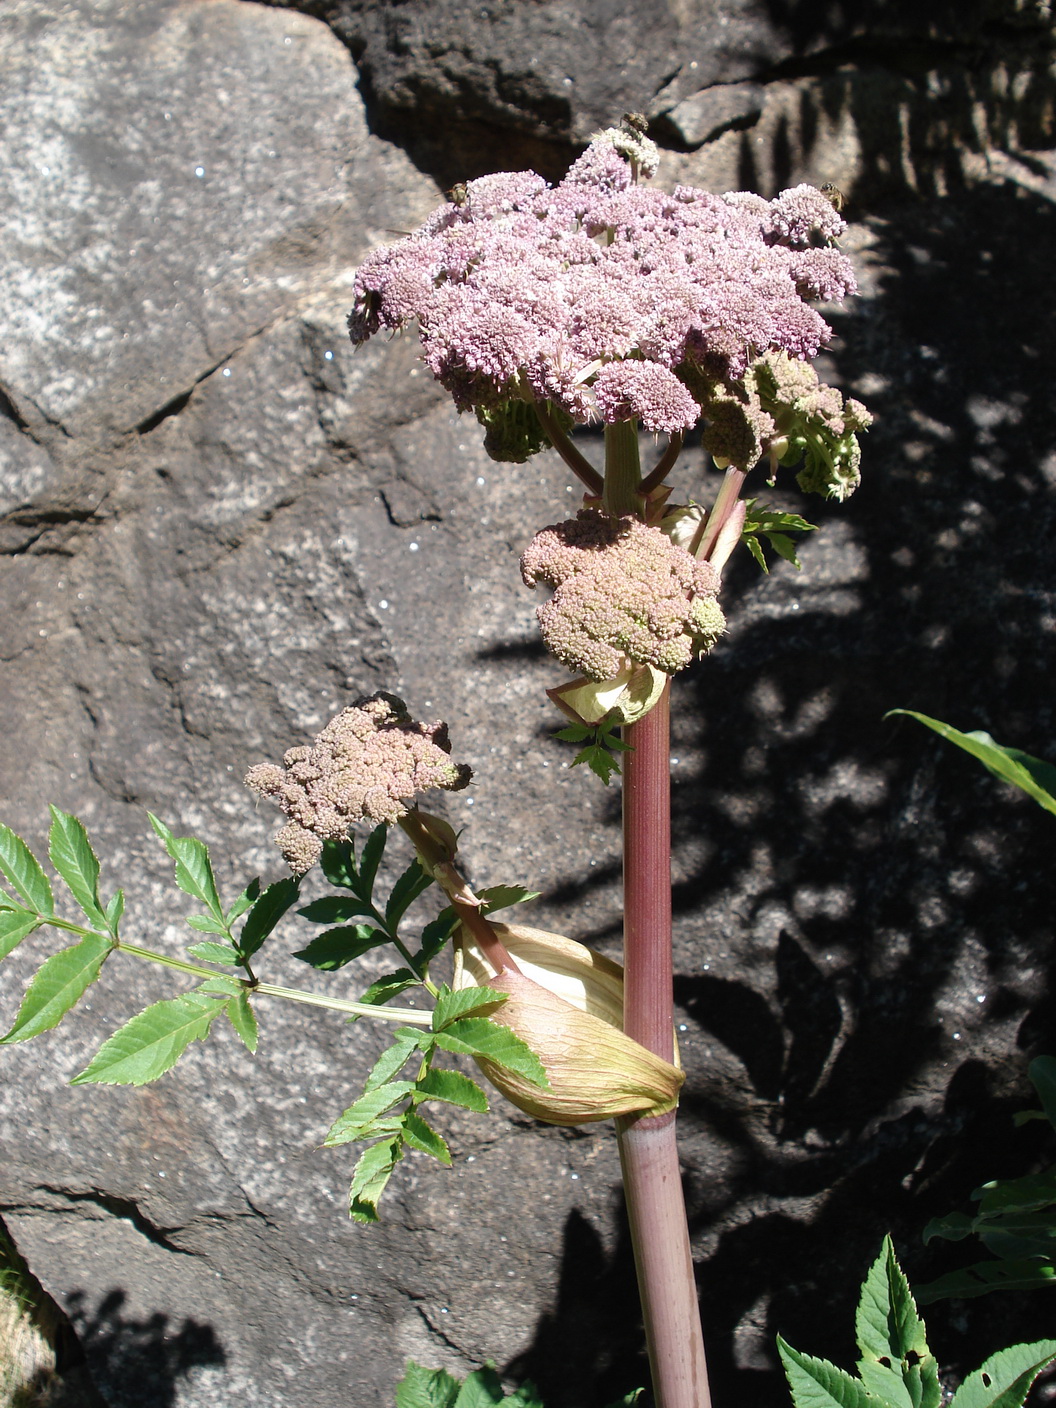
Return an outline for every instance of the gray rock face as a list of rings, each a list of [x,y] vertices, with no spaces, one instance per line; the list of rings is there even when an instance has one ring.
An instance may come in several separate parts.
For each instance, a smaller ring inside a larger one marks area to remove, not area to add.
[[[476,165],[564,164],[588,131],[633,106],[672,113],[661,180],[773,190],[801,179],[836,180],[847,192],[863,299],[839,314],[830,374],[877,411],[859,494],[841,509],[807,505],[820,529],[802,547],[803,572],[735,565],[727,576],[729,639],[677,685],[675,789],[677,956],[686,1183],[718,1401],[787,1402],[771,1348],[777,1328],[804,1350],[844,1358],[852,1292],[888,1227],[914,1276],[941,1269],[918,1232],[984,1179],[1027,1168],[1037,1134],[1010,1130],[1027,1055],[1051,1045],[1052,876],[1047,818],[884,710],[912,706],[1042,755],[1052,750],[1054,421],[1044,338],[1053,318],[1051,84],[1041,43],[1016,69],[1009,16],[969,16],[1007,44],[985,70],[871,68],[766,76],[780,62],[843,38],[745,7],[663,9],[636,29],[637,8],[513,4],[489,9],[364,6],[313,16],[246,3],[16,3],[0,12],[0,486],[0,761],[5,821],[40,847],[50,800],[85,819],[104,862],[104,887],[129,886],[127,937],[178,954],[193,937],[143,808],[208,841],[225,894],[282,870],[269,838],[279,822],[240,785],[247,765],[279,755],[363,692],[397,690],[422,717],[444,717],[476,783],[445,803],[476,879],[544,890],[531,921],[619,950],[618,795],[568,767],[543,690],[560,676],[541,651],[516,559],[535,528],[567,516],[579,499],[560,461],[495,466],[420,368],[410,338],[352,350],[343,331],[353,271],[366,249],[418,224],[439,195],[402,150],[372,134],[344,36],[354,42],[369,102],[432,142],[446,119]],[[183,990],[180,976],[117,958],[57,1034],[0,1052],[0,1215],[35,1273],[73,1320],[98,1389],[112,1407],[388,1408],[407,1355],[462,1371],[486,1358],[541,1382],[548,1408],[598,1408],[645,1378],[612,1131],[540,1129],[509,1110],[441,1119],[457,1157],[450,1171],[410,1157],[397,1173],[381,1228],[353,1227],[343,1209],[353,1150],[317,1147],[383,1042],[383,1033],[301,1005],[260,1002],[262,1045],[255,1061],[224,1031],[148,1088],[68,1088],[106,1034],[147,1003]],[[968,1369],[1001,1344],[1047,1332],[1030,1297],[933,1318],[946,1364]],[[369,960],[338,984],[288,957],[306,938],[298,920],[275,941],[266,979],[350,994],[376,975]],[[50,942],[36,937],[0,968],[5,1021]],[[673,475],[680,496],[706,497],[716,480],[692,445]],[[785,483],[760,495],[804,507]]]

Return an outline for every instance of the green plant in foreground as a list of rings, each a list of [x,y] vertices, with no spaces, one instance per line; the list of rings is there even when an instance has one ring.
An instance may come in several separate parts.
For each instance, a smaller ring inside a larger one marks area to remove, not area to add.
[[[998,1290],[1033,1289],[1056,1284],[1056,1166],[1039,1173],[986,1183],[970,1195],[980,1205],[975,1217],[956,1211],[930,1221],[922,1234],[926,1243],[936,1238],[957,1241],[975,1235],[998,1260],[980,1262],[948,1274],[917,1289],[917,1297],[924,1304],[947,1298],[972,1298]],[[962,732],[941,721],[913,711],[897,709],[886,715],[909,715],[976,758],[999,780],[1016,785],[1048,813],[1056,814],[1056,766],[1019,750],[999,744],[985,731]],[[1056,1058],[1043,1055],[1032,1062],[1027,1071],[1044,1107],[1016,1115],[1016,1123],[1045,1118],[1056,1131]]]
[[[917,1299],[926,1304],[945,1298],[974,1298],[992,1291],[1033,1289],[1056,1284],[1056,1165],[1019,1178],[990,1181],[970,1194],[980,1206],[975,1216],[955,1211],[929,1221],[923,1232],[925,1244],[936,1238],[957,1242],[975,1235],[998,1260],[978,1262],[917,1288]],[[1022,1112],[1015,1117],[1020,1124],[1033,1119],[1046,1119],[1056,1131],[1056,1058],[1046,1056],[1035,1059],[1027,1070],[1045,1108]]]
[[[859,1354],[857,1377],[823,1359],[799,1353],[778,1336],[778,1349],[796,1408],[937,1408],[944,1398],[936,1361],[927,1344],[925,1327],[918,1314],[908,1282],[896,1258],[890,1237],[886,1237],[880,1254],[863,1282],[855,1325]],[[995,1353],[965,1379],[949,1401],[949,1408],[1020,1408],[1037,1375],[1056,1358],[1056,1339],[1017,1345]]]
[[[500,1408],[545,1408],[533,1383],[528,1382],[510,1394],[505,1394],[494,1368],[489,1365],[468,1375],[464,1381],[459,1381],[442,1369],[429,1370],[413,1362],[408,1363],[405,1376],[396,1389],[395,1408]],[[611,1404],[608,1408],[631,1408],[639,1401],[642,1390],[637,1390]]]
[[[506,1002],[505,994],[478,985],[456,993],[432,982],[428,970],[457,925],[450,905],[422,929],[414,952],[400,930],[408,908],[435,883],[416,860],[398,877],[385,901],[374,894],[388,828],[376,827],[357,856],[353,841],[323,843],[320,867],[335,890],[298,911],[308,921],[331,925],[294,955],[321,972],[337,972],[354,959],[381,946],[393,946],[406,963],[373,983],[355,1000],[261,983],[254,970],[258,953],[299,897],[299,879],[290,876],[262,890],[255,879],[226,907],[220,900],[207,847],[197,838],[177,837],[153,815],[151,823],[175,864],[175,884],[204,908],[185,919],[192,932],[210,935],[188,946],[189,961],[127,942],[119,933],[125,898],[120,888],[104,906],[99,891],[100,866],[84,827],[76,818],[53,807],[48,857],[88,922],[75,922],[57,912],[51,882],[27,844],[7,827],[0,825],[0,870],[14,894],[0,893],[0,960],[38,928],[71,934],[78,941],[47,958],[29,984],[11,1028],[0,1041],[8,1045],[33,1038],[57,1026],[99,976],[109,957],[118,952],[165,966],[198,979],[194,990],[154,1003],[112,1034],[72,1084],[147,1084],[171,1069],[192,1042],[205,1039],[222,1014],[252,1053],[259,1043],[255,1004],[260,997],[284,998],[358,1017],[374,1015],[398,1023],[392,1042],[367,1077],[363,1094],[332,1124],[326,1145],[373,1140],[357,1162],[350,1188],[350,1212],[357,1221],[376,1221],[377,1204],[392,1172],[407,1149],[417,1149],[448,1165],[452,1160],[445,1139],[421,1116],[422,1105],[439,1101],[482,1113],[489,1107],[483,1089],[465,1074],[433,1064],[444,1051],[481,1057],[543,1088],[548,1082],[538,1058],[513,1031],[488,1019]],[[478,897],[484,907],[509,905],[531,896],[523,887],[499,887]],[[433,1003],[432,1010],[389,1007],[392,999],[413,988]],[[414,1061],[413,1077],[401,1080],[401,1071]]]
[[[996,777],[1021,789],[1046,811],[1056,815],[1056,765],[1034,757],[1018,749],[1000,745],[985,731],[962,732],[941,721],[911,710],[893,709],[884,716],[905,715],[914,718],[977,759]]]

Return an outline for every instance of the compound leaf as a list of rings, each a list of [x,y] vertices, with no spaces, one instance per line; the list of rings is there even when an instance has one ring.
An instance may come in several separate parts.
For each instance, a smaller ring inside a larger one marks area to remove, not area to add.
[[[143,1085],[156,1079],[173,1067],[191,1042],[205,1039],[213,1022],[225,1006],[223,1002],[205,995],[191,993],[156,1003],[134,1017],[110,1037],[97,1052],[87,1068],[72,1080],[71,1084],[97,1083]]]
[[[24,996],[13,1026],[1,1040],[5,1043],[13,1043],[31,1038],[56,1026],[98,976],[102,966],[112,947],[110,939],[90,934],[77,944],[53,955],[45,961],[32,980]]]

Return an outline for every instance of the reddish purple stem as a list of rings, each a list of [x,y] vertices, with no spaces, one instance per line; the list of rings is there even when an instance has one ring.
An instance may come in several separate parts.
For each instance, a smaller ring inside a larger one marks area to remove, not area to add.
[[[656,1408],[711,1408],[707,1371],[672,1112],[664,1117],[617,1120],[625,1192],[640,1291]],[[660,701],[645,718],[625,729],[625,740],[633,750],[624,755],[625,1031],[665,1060],[673,1060],[673,1014],[670,861],[669,683]]]

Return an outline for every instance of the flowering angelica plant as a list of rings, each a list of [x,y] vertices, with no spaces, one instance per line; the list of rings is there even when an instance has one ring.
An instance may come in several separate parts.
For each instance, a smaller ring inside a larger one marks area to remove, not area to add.
[[[374,1221],[386,1185],[408,1147],[449,1163],[452,1155],[427,1113],[435,1101],[486,1111],[484,1087],[444,1058],[468,1055],[488,1082],[531,1117],[561,1125],[615,1119],[658,1408],[699,1408],[710,1401],[674,1132],[681,1073],[672,1026],[669,762],[669,681],[722,637],[721,571],[742,542],[765,569],[763,540],[795,562],[793,534],[810,530],[806,520],[741,497],[746,475],[759,465],[770,482],[787,467],[804,490],[842,501],[857,485],[865,408],[820,382],[809,362],[831,335],[814,302],[839,300],[854,291],[852,267],[835,244],[844,222],[823,193],[801,185],[770,201],[745,193],[717,196],[682,186],[667,194],[641,184],[656,173],[658,153],[635,118],[599,135],[556,187],[531,172],[503,173],[467,183],[416,232],[370,256],[358,271],[349,326],[353,342],[414,326],[429,370],[482,425],[488,453],[514,465],[551,446],[583,481],[584,503],[574,518],[542,526],[524,549],[523,582],[550,590],[537,615],[545,644],[566,673],[547,691],[565,718],[560,736],[584,745],[577,757],[607,781],[622,769],[624,813],[624,967],[569,938],[491,917],[534,894],[519,884],[473,890],[460,868],[452,825],[418,804],[423,793],[464,789],[470,770],[453,758],[446,725],[415,720],[402,700],[384,692],[352,703],[307,744],[249,768],[247,786],[286,816],[275,839],[291,873],[263,889],[254,880],[230,903],[221,902],[205,846],[150,819],[175,865],[175,882],[199,907],[187,920],[200,936],[183,959],[127,942],[121,933],[122,891],[101,897],[99,863],[79,821],[53,808],[49,861],[84,914],[75,921],[57,913],[50,880],[23,840],[1,826],[0,958],[32,931],[49,925],[74,941],[47,959],[31,981],[5,1042],[21,1041],[55,1027],[118,950],[194,976],[194,990],[155,1003],[111,1036],[75,1081],[140,1084],[160,1076],[223,1015],[253,1051],[260,998],[283,998],[395,1023],[393,1039],[367,1076],[362,1093],[331,1125],[326,1144],[363,1143],[351,1177],[350,1212],[360,1222]],[[318,866],[331,889],[296,911],[320,930],[295,955],[347,986],[346,966],[372,949],[391,948],[394,967],[352,998],[278,987],[260,979],[261,949],[299,901],[302,878]],[[696,426],[725,476],[713,504],[673,503],[669,483],[687,432]],[[415,857],[385,896],[376,882],[392,827],[409,839]],[[604,425],[604,464],[591,464],[574,442],[574,425]],[[640,465],[639,431],[667,438],[652,467]],[[424,925],[407,923],[412,904],[435,894],[437,914]],[[454,961],[443,982],[433,972],[449,942]],[[414,989],[420,1005],[399,1004]]]

